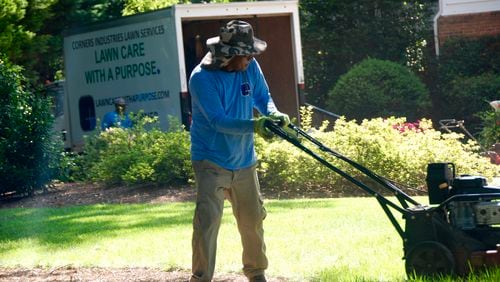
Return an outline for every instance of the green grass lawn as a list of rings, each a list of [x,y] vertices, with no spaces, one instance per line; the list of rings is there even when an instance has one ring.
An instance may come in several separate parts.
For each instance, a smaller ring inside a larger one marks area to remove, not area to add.
[[[42,266],[53,267],[70,265],[79,266],[122,267],[158,267],[164,269],[190,269],[191,253],[191,225],[194,203],[148,204],[97,205],[60,208],[0,209],[0,266],[9,267],[19,266],[26,267]],[[278,200],[266,201],[268,216],[265,221],[265,236],[270,267],[267,273],[271,276],[285,277],[293,281],[405,281],[402,241],[374,198],[342,198],[315,200],[306,199],[296,200]],[[216,272],[239,272],[241,268],[241,249],[239,235],[228,203],[224,211],[223,224],[220,231]]]

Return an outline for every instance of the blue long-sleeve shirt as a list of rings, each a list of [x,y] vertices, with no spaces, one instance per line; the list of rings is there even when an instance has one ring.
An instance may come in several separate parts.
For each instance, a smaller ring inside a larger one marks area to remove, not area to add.
[[[252,122],[254,108],[264,115],[277,111],[270,94],[268,86],[257,61],[253,58],[245,71],[229,72],[221,70],[208,70],[201,68],[199,64],[193,71],[189,83],[189,87],[192,100],[191,151],[191,160],[209,160],[226,169],[235,170],[249,167],[256,163],[256,156],[254,148],[253,121]]]
[[[101,123],[101,129],[104,130],[111,127],[131,128],[132,126],[132,122],[127,113],[121,116],[118,112],[114,111],[113,112],[109,112],[105,114]]]

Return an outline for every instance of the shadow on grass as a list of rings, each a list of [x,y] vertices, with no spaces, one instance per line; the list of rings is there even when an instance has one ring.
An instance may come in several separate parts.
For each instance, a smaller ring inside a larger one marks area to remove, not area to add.
[[[191,226],[194,204],[190,203],[176,203],[167,205],[134,204],[77,206],[65,208],[48,208],[14,209],[0,211],[0,251],[10,243],[27,239],[34,239],[50,248],[64,248],[98,238],[111,237],[127,231],[162,228],[168,229],[179,225]]]

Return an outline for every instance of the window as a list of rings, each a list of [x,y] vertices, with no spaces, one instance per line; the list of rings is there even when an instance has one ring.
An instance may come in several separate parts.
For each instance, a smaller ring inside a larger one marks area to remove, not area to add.
[[[94,102],[93,97],[89,95],[87,96],[82,96],[79,100],[79,108],[80,124],[83,131],[91,131],[95,129],[96,125],[96,118]]]

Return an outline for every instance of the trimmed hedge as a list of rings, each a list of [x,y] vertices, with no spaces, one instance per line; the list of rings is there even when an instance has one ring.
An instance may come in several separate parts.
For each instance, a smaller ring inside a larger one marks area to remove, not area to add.
[[[424,84],[420,81],[418,77],[405,67],[393,62],[376,59],[366,59],[352,68],[351,70],[340,78],[333,89],[329,92],[327,102],[328,110],[340,115],[344,115],[350,119],[354,119],[361,120],[367,118],[397,116],[403,116],[410,120],[415,120],[424,116],[428,115],[430,103],[429,94]]]

